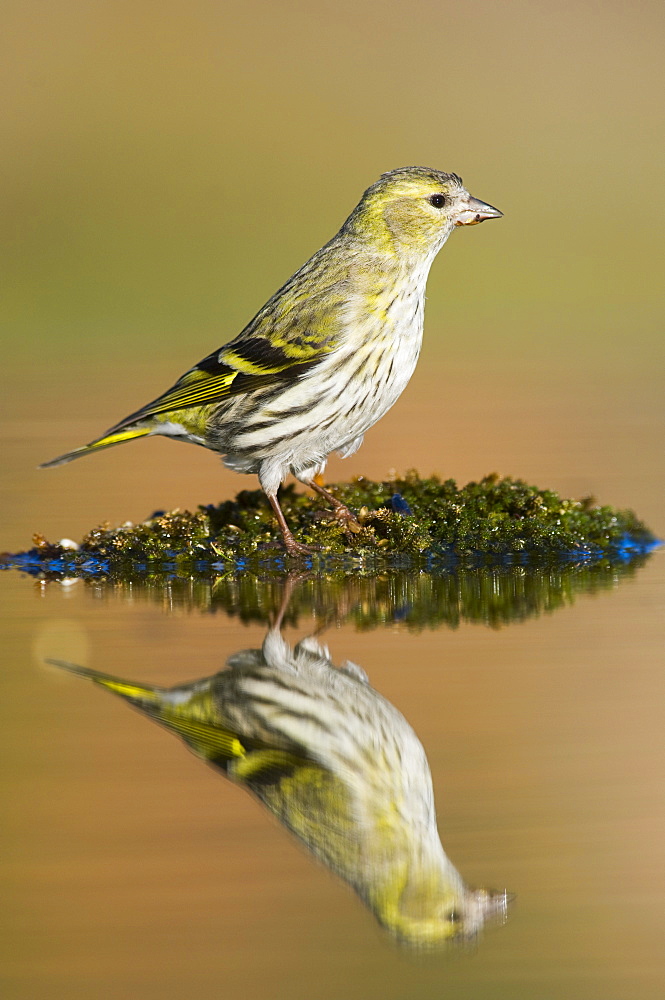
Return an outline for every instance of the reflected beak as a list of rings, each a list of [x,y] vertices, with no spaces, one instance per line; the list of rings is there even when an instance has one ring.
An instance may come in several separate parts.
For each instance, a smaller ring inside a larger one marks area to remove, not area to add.
[[[468,198],[460,204],[460,210],[455,224],[456,226],[471,225],[477,224],[487,219],[498,218],[502,217],[503,213],[494,207],[469,195]]]

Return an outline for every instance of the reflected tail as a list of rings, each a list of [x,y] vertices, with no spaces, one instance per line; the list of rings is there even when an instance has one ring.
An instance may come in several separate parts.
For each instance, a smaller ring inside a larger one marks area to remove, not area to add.
[[[159,707],[165,693],[164,689],[136,684],[95,670],[74,664],[70,662],[53,659],[47,659],[47,663],[91,680],[125,699],[138,707],[148,711]]]
[[[93,681],[122,698],[183,739],[196,754],[204,759],[220,765],[246,757],[247,749],[238,738],[215,719],[211,695],[204,692],[200,695],[194,693],[188,698],[183,698],[181,689],[169,689],[138,684],[65,661],[48,658],[47,663]]]

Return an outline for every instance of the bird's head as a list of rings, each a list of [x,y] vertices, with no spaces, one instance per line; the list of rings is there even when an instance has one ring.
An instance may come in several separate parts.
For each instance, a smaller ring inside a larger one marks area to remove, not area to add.
[[[423,949],[434,949],[452,942],[469,941],[476,937],[487,922],[505,922],[508,908],[515,896],[507,892],[488,889],[473,889],[465,885],[458,873],[447,859],[445,871],[411,872],[406,884],[396,898],[388,893],[384,894],[377,915],[385,928],[404,946]]]
[[[470,195],[459,176],[424,167],[404,167],[385,173],[364,194],[360,202],[345,224],[344,229],[380,250],[415,256],[431,256],[437,252],[456,226],[472,225],[488,219],[502,217],[500,211]]]

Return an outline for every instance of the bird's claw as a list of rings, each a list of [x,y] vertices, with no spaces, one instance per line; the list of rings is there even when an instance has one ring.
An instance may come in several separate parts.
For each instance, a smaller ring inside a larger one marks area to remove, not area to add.
[[[356,516],[346,505],[341,504],[335,507],[331,510],[317,512],[317,517],[322,520],[336,521],[347,531],[353,534],[356,534],[361,531],[362,527]]]
[[[296,558],[305,555],[311,555],[321,551],[319,546],[310,546],[297,542],[296,539],[291,536],[290,538],[284,538],[284,544],[288,555]]]
[[[336,507],[333,513],[336,520],[343,526],[345,530],[353,534],[358,533],[363,529],[355,514],[345,505],[341,505]]]

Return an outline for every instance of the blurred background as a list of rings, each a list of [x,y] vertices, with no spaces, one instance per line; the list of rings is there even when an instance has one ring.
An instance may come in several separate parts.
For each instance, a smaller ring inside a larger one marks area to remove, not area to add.
[[[252,2],[8,2],[2,12],[2,314],[5,348],[4,434],[7,446],[3,548],[23,546],[28,527],[54,537],[79,535],[95,521],[144,518],[154,509],[216,501],[256,481],[226,473],[210,453],[166,441],[141,441],[48,473],[34,471],[38,463],[92,438],[171,384],[185,369],[238,332],[271,293],[340,226],[365,189],[383,170],[421,163],[460,173],[472,193],[504,210],[504,220],[455,234],[433,266],[429,284],[424,354],[408,391],[352,459],[329,465],[330,479],[415,467],[465,481],[492,471],[516,475],[574,494],[593,493],[616,505],[636,505],[657,530],[665,526],[646,474],[661,457],[663,369],[664,123],[663,5],[656,2],[425,2]]]
[[[504,219],[455,233],[431,268],[422,359],[405,394],[350,460],[330,462],[329,479],[415,468],[464,482],[494,471],[635,510],[664,537],[663,342],[665,9],[660,2],[337,1],[172,0],[4,0],[0,14],[2,332],[3,340],[1,550],[27,549],[33,532],[77,539],[97,523],[144,519],[154,510],[218,502],[257,482],[225,471],[212,453],[164,440],[139,441],[55,470],[37,471],[38,464],[90,439],[171,385],[187,368],[238,332],[277,287],[334,233],[381,171],[417,163],[460,173],[472,193],[503,210]],[[2,874],[6,992],[11,998],[136,997],[441,997],[635,998],[662,997],[663,672],[665,576],[662,550],[639,573],[541,617],[494,632],[475,622],[414,635],[396,623],[359,636],[349,623],[329,635],[334,657],[355,659],[413,724],[430,756],[444,844],[466,879],[518,892],[512,917],[471,952],[420,965],[389,949],[358,902],[293,846],[251,802],[122,705],[42,666],[44,656],[60,656],[129,677],[168,684],[213,673],[232,651],[261,644],[264,627],[201,612],[166,590],[142,601],[140,586],[46,586],[13,573],[1,573],[3,671],[1,795],[10,837]]]

